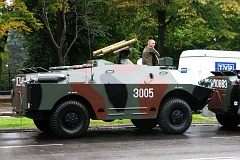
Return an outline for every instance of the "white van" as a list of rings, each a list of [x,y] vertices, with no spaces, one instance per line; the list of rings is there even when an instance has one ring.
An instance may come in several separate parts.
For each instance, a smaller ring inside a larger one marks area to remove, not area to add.
[[[211,71],[232,70],[240,70],[240,51],[231,51],[211,50],[187,50],[182,52],[179,59],[179,64],[178,69],[182,74],[185,81],[187,80],[189,83],[194,84],[198,84],[198,81],[212,75]],[[202,111],[202,116],[207,117],[214,117],[215,115],[214,113],[208,110],[207,105]]]
[[[212,75],[210,71],[232,70],[240,70],[240,51],[231,51],[211,50],[185,50],[187,51],[183,51],[181,55],[180,54],[178,70],[181,71],[182,75],[186,76],[190,83],[194,84],[198,84],[198,81]]]

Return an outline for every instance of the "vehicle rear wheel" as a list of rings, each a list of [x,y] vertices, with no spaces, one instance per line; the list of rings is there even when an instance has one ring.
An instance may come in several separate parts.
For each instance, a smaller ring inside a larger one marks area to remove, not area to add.
[[[159,125],[163,132],[173,134],[180,134],[185,132],[190,126],[192,121],[192,117],[191,110],[188,104],[183,100],[179,98],[172,98],[167,100],[160,106],[160,107],[158,115],[158,119]]]
[[[51,125],[50,127],[50,122],[47,120],[33,120],[35,125],[40,131],[47,132],[52,132]]]
[[[53,131],[58,137],[65,138],[71,138],[83,136],[86,132],[89,126],[90,120],[89,113],[86,107],[81,103],[77,101],[73,100],[69,100],[64,102],[57,106],[55,110],[54,110],[50,119],[50,124]]]
[[[152,128],[156,127],[157,123],[158,123],[157,120],[158,119],[131,119],[132,122],[134,126],[135,126],[140,129],[144,130],[148,129],[152,129]]]
[[[232,128],[236,127],[240,124],[240,120],[237,114],[236,115],[228,114],[223,114],[217,113],[216,116],[216,118],[221,125],[228,128]]]

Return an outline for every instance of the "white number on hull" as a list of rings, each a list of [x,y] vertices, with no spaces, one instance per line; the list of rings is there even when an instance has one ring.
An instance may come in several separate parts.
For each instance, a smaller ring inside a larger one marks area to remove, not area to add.
[[[154,95],[153,88],[135,88],[133,91],[133,97],[136,98],[153,98]]]

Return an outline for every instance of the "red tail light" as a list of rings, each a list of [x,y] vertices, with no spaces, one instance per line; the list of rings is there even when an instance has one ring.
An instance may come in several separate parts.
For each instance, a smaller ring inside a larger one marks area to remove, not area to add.
[[[239,80],[237,80],[239,79],[235,80],[235,84],[239,85],[237,84],[239,84]]]

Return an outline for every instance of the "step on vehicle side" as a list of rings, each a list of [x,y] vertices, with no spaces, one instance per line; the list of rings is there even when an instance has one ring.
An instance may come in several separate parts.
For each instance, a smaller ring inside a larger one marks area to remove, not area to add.
[[[179,134],[183,133],[190,127],[192,119],[192,110],[201,110],[208,102],[214,92],[213,89],[197,85],[187,84],[181,76],[181,74],[178,70],[168,69],[161,69],[161,66],[134,65],[127,57],[130,52],[129,45],[136,42],[136,39],[127,41],[122,41],[97,51],[93,52],[93,56],[106,55],[114,52],[120,55],[114,63],[101,59],[90,60],[87,64],[71,66],[52,67],[48,70],[40,68],[30,68],[22,69],[20,74],[18,74],[13,82],[13,91],[12,104],[18,114],[27,117],[32,118],[37,128],[45,132],[52,132],[57,136],[63,138],[82,137],[87,131],[90,123],[90,119],[97,120],[102,120],[108,122],[118,119],[130,119],[135,126],[140,129],[151,129],[159,125],[163,132],[173,134]]]
[[[240,123],[240,84],[239,86],[240,80],[240,71],[237,70],[233,71],[216,71],[210,72],[215,75],[199,81],[199,84],[206,87],[215,88],[215,92],[208,104],[208,109],[216,114],[216,117],[218,121],[222,126],[227,127],[237,127]]]

